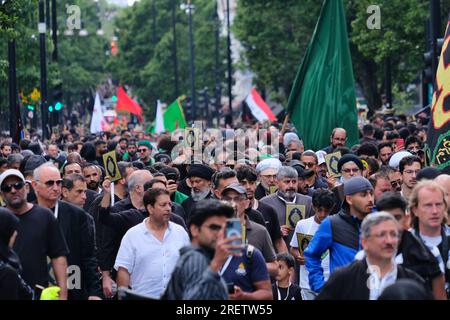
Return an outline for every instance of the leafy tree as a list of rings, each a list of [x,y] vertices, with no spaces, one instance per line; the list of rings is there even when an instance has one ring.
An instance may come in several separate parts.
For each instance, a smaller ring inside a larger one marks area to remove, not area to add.
[[[369,16],[367,9],[373,2],[369,0],[359,0],[357,1],[346,1],[350,47],[352,55],[355,79],[362,88],[370,110],[372,111],[381,106],[380,95],[384,88],[384,61],[388,56],[391,60],[393,84],[402,90],[418,76],[423,67],[422,55],[425,50],[425,26],[429,13],[427,0],[380,0],[375,3],[381,7],[381,30],[371,30],[366,27]],[[245,58],[249,68],[257,74],[256,83],[279,97],[282,103],[286,103],[292,82],[318,18],[322,1],[311,0],[295,1],[239,0],[234,28],[234,32],[246,49]],[[449,11],[450,1],[444,0],[441,5],[443,18]],[[448,20],[444,18],[442,32]]]
[[[172,13],[172,6],[175,5],[176,11],[177,56],[180,94],[189,95],[189,52],[188,29],[188,15],[180,9],[180,1],[155,0],[156,12],[156,29],[153,28],[153,0],[143,0],[122,11],[116,21],[116,27],[118,31],[118,54],[109,63],[108,67],[111,71],[115,80],[131,87],[133,95],[137,96],[142,104],[148,120],[154,118],[154,108],[158,99],[169,103],[175,99],[174,84]],[[196,89],[206,87],[213,88],[215,84],[215,58],[214,18],[215,2],[207,0],[193,1],[195,8],[193,15],[193,24],[195,55],[196,81]],[[222,38],[220,62],[224,61],[224,44]],[[219,72],[222,78],[225,78],[224,65],[222,62]],[[151,42],[155,36],[156,42]]]

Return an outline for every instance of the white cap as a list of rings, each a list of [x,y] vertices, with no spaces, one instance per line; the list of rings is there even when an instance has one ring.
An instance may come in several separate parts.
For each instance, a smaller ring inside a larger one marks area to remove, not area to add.
[[[325,155],[327,155],[327,153],[325,151],[321,150],[317,151],[316,153],[318,160],[318,165],[320,165],[326,162],[325,159]]]
[[[405,157],[409,156],[413,156],[412,155],[410,152],[404,151],[400,151],[398,152],[393,154],[390,159],[389,162],[389,166],[395,169],[398,169],[400,161]]]
[[[280,160],[276,158],[267,158],[269,159],[265,159],[258,163],[258,164],[256,167],[256,171],[259,173],[267,169],[273,169],[277,171],[282,167],[282,164]]]
[[[19,170],[13,169],[9,169],[5,171],[0,175],[0,186],[2,185],[3,181],[7,178],[11,176],[15,176],[22,180],[24,183],[25,181],[25,179],[23,175]]]

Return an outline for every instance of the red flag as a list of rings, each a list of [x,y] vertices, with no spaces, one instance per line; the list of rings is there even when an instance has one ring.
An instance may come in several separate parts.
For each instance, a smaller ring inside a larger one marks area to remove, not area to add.
[[[136,101],[135,101],[130,97],[129,97],[122,87],[122,86],[119,85],[118,89],[117,100],[116,110],[124,110],[129,112],[137,116],[139,120],[139,122],[142,122],[143,118],[142,113],[142,109]]]

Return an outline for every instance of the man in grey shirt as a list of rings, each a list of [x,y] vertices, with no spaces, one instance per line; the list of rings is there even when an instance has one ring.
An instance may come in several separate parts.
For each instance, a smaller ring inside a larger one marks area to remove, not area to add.
[[[291,167],[284,166],[279,169],[277,175],[278,191],[261,199],[260,202],[269,205],[274,208],[277,214],[281,228],[282,233],[287,246],[289,247],[290,241],[294,232],[296,221],[296,219],[301,219],[308,218],[314,215],[311,197],[297,193],[298,179],[298,174],[296,170]],[[290,220],[290,217],[287,218],[287,212],[288,204],[294,211],[297,210],[298,214]],[[302,212],[298,212],[299,209]],[[286,223],[292,221],[291,223]]]

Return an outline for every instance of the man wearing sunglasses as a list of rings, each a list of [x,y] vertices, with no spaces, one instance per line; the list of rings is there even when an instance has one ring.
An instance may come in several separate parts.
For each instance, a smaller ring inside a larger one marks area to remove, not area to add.
[[[92,217],[83,210],[75,206],[64,201],[59,200],[61,195],[62,180],[59,170],[51,163],[47,162],[35,169],[33,173],[33,178],[32,185],[36,193],[38,204],[51,210],[58,221],[63,233],[70,252],[67,258],[68,265],[70,269],[75,270],[74,274],[68,275],[76,278],[76,270],[78,269],[81,277],[73,286],[69,286],[68,296],[70,300],[99,299],[101,294],[100,275],[98,271],[98,265],[95,253],[95,242],[94,221]]]
[[[142,140],[138,142],[138,147],[137,152],[138,150],[139,159],[143,164],[144,162],[144,166],[149,166],[153,165],[154,161],[154,160],[151,156],[152,150],[153,148],[150,142],[146,140]]]
[[[18,235],[14,247],[14,249],[18,255],[22,264],[23,270],[22,276],[26,283],[33,287],[39,285],[46,287],[49,285],[49,276],[47,266],[47,256],[50,257],[52,266],[56,280],[56,285],[61,288],[60,295],[60,299],[67,299],[67,262],[66,257],[69,252],[63,235],[57,221],[51,211],[38,205],[35,205],[27,201],[27,196],[29,189],[24,177],[20,171],[13,169],[9,169],[0,176],[0,192],[7,208],[11,211],[19,218],[20,224]]]

